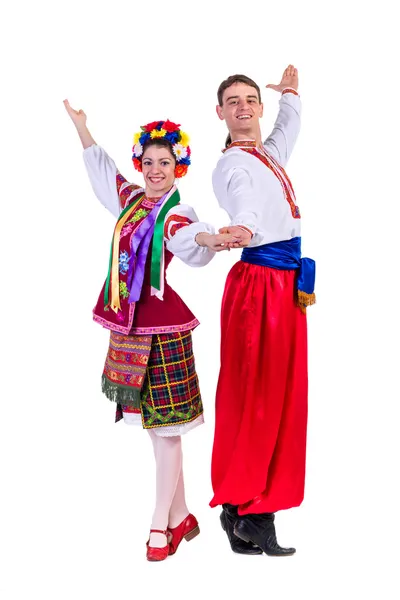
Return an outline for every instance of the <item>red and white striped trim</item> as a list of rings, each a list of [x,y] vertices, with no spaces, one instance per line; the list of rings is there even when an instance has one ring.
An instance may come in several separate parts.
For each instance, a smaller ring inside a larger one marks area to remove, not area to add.
[[[298,207],[296,204],[296,199],[294,190],[291,182],[284,168],[277,162],[275,158],[264,150],[262,151],[256,148],[259,157],[273,172],[280,182],[286,198],[290,205],[293,218],[300,218],[300,212]]]

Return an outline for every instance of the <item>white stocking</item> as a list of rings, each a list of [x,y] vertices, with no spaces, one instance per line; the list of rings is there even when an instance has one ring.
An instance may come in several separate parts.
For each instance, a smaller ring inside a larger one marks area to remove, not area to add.
[[[175,528],[189,515],[189,511],[186,504],[183,471],[182,465],[181,468],[175,493],[170,509],[169,518],[169,522],[168,524],[170,528]]]
[[[152,440],[156,462],[156,504],[151,525],[151,529],[167,530],[170,509],[176,492],[178,480],[180,477],[182,462],[181,440],[180,436],[166,437],[159,436],[151,430],[148,431]],[[155,547],[163,547],[167,544],[164,534],[154,533],[150,537],[150,546]]]

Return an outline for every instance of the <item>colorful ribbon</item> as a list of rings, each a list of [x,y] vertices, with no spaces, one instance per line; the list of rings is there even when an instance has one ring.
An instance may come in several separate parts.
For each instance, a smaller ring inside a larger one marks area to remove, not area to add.
[[[151,277],[152,295],[162,296],[164,278],[163,277],[164,255],[164,223],[165,217],[169,210],[180,202],[180,196],[178,191],[175,186],[169,191],[169,196],[161,208],[156,220],[154,231],[151,264]]]
[[[162,298],[164,280],[163,276],[164,258],[164,223],[165,217],[169,210],[180,202],[180,194],[174,185],[169,192],[163,196],[139,226],[137,230],[132,236],[130,261],[128,275],[129,303],[135,302],[139,300],[144,278],[145,267],[149,246],[153,238],[153,243],[151,261],[151,279],[152,293]],[[104,305],[109,306],[116,314],[121,309],[119,283],[119,252],[121,231],[124,225],[140,205],[144,195],[142,193],[136,200],[122,211],[115,227],[110,252],[109,266],[104,293]]]
[[[110,305],[113,311],[117,313],[121,309],[119,295],[119,276],[118,272],[119,266],[119,254],[120,234],[123,226],[137,207],[145,194],[140,194],[137,200],[124,209],[121,213],[115,227],[111,246],[110,255],[109,266],[104,293],[104,305],[106,306]],[[111,302],[109,301],[110,293],[110,282],[111,284]]]

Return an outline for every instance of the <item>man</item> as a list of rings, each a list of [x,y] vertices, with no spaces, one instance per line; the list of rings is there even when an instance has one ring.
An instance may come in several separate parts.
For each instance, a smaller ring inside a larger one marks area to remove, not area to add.
[[[316,300],[313,293],[315,272],[314,260],[301,259],[300,238],[300,215],[292,185],[284,169],[293,149],[300,128],[300,104],[297,69],[290,65],[284,72],[280,85],[266,86],[281,93],[280,110],[271,135],[262,143],[259,120],[263,113],[260,89],[254,81],[243,75],[232,75],[219,86],[217,114],[227,125],[229,132],[225,150],[213,174],[214,191],[221,207],[227,211],[231,220],[230,226],[220,231],[234,233],[239,242],[232,245],[245,247],[240,261],[234,265],[228,276],[223,297],[221,319],[221,366],[217,390],[215,434],[212,461],[212,481],[214,493],[210,506],[222,505],[221,523],[227,534],[233,551],[250,554],[263,553],[276,556],[292,555],[296,549],[279,547],[275,534],[274,512],[302,504],[304,493],[307,415],[307,337],[305,308]]]

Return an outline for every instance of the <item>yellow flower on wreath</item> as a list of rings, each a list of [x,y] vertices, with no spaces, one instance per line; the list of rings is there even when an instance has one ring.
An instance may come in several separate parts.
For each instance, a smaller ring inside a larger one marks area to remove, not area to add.
[[[181,135],[180,144],[185,147],[187,147],[189,144],[190,139],[188,135],[188,134],[184,133],[186,132],[180,131]]]
[[[160,138],[165,136],[167,133],[168,132],[164,129],[156,130],[158,129],[153,129],[150,134],[150,135],[152,139],[160,137]]]

